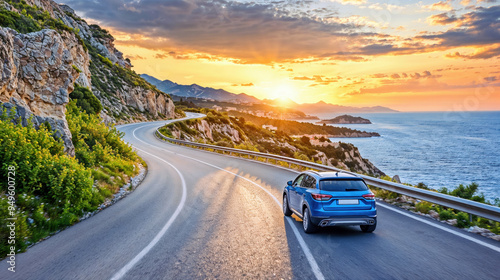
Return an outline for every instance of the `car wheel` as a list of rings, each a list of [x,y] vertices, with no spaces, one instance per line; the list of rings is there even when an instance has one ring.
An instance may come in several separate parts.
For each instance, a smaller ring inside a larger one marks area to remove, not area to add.
[[[361,225],[360,227],[363,232],[370,233],[374,231],[376,228],[377,222],[375,219],[375,224],[371,225]]]
[[[310,213],[308,209],[309,208],[304,208],[303,219],[303,224],[304,232],[307,233],[313,233],[317,231],[317,226],[312,223]]]
[[[287,216],[291,216],[292,214],[292,212],[289,207],[288,202],[287,195],[284,195],[283,198],[283,204],[282,206],[284,215]]]

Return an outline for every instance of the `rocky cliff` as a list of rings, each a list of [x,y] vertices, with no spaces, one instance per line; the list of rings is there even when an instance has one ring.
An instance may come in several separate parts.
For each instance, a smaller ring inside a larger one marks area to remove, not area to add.
[[[31,116],[34,124],[38,126],[43,123],[48,123],[64,141],[67,154],[73,154],[74,150],[65,117],[66,105],[69,101],[69,94],[73,91],[75,83],[90,89],[103,105],[100,115],[106,123],[120,123],[163,118],[171,118],[175,116],[173,103],[169,96],[148,83],[133,71],[130,60],[123,58],[123,54],[114,47],[114,38],[105,30],[96,25],[90,25],[84,20],[78,17],[70,7],[58,4],[51,0],[37,0],[15,1],[0,0],[0,11],[2,15],[0,30],[0,69],[1,73],[0,88],[0,103],[9,110],[16,107],[16,114],[25,125]]]
[[[90,75],[88,68],[89,59],[84,50],[75,37],[67,31],[60,33],[54,30],[48,29],[26,34],[20,34],[11,29],[0,27],[0,39],[2,43],[0,49],[1,60],[0,65],[2,76],[0,83],[0,101],[6,109],[16,108],[16,116],[26,125],[28,119],[33,116],[32,122],[38,127],[41,123],[49,123],[56,133],[65,142],[66,152],[72,156],[74,149],[65,116],[65,106],[69,100],[68,94],[73,90],[74,83],[79,76]],[[81,75],[75,68],[88,70]]]

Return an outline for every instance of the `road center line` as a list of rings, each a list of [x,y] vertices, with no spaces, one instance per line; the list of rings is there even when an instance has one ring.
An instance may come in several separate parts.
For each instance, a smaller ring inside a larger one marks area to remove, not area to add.
[[[153,239],[144,249],[122,268],[118,272],[114,274],[111,280],[116,280],[120,279],[142,259],[159,241],[165,234],[174,221],[180,213],[185,205],[187,194],[187,189],[185,180],[183,176],[179,170],[175,166],[159,157],[145,151],[136,147],[136,149],[140,151],[158,159],[164,162],[170,166],[176,171],[180,178],[182,183],[182,195],[181,200],[174,213],[160,231]],[[142,127],[137,127],[133,132],[134,138],[138,139],[135,135],[135,131]]]

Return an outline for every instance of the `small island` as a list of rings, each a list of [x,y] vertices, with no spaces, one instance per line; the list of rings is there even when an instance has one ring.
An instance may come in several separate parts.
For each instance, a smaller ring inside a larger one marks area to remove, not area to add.
[[[332,119],[326,120],[320,120],[322,121],[316,123],[320,124],[372,124],[370,120],[360,117],[356,117],[349,115],[342,115]]]

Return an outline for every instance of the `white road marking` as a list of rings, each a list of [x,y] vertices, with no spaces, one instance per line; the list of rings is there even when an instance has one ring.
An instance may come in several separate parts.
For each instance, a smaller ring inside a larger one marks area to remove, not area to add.
[[[491,249],[500,253],[500,247],[495,246],[491,244],[487,243],[457,231],[432,222],[420,217],[419,217],[402,210],[396,209],[393,207],[388,206],[378,203],[377,206],[387,209],[408,217],[426,224],[442,230],[463,238],[473,242]]]
[[[318,280],[324,280],[325,278],[320,269],[305,241],[300,234],[293,222],[292,218],[288,217],[286,219],[291,227],[293,232],[297,239],[311,267],[313,273]],[[217,166],[185,155],[177,154],[178,155],[198,162],[212,167],[231,174],[242,179],[247,181],[252,184],[258,187],[268,194],[276,203],[276,205],[282,210],[281,202],[265,188],[251,180],[233,172],[229,171]],[[172,153],[171,151],[163,150],[167,152]]]
[[[450,233],[489,248],[500,253],[500,248],[454,230],[436,224],[401,210],[396,209],[382,204],[378,204],[379,206],[406,216],[413,219]],[[322,280],[325,279],[319,267],[305,241],[300,234],[293,222],[292,218],[287,217],[286,219],[298,241],[311,267],[312,271],[318,280]],[[265,191],[276,203],[281,208],[281,202],[267,190],[260,185],[250,180],[235,173],[206,162],[187,156],[162,149],[163,151],[181,156],[201,163],[231,174],[247,181]],[[136,137],[134,132],[139,128],[136,128],[133,132],[135,138],[140,141],[152,147],[157,147],[146,142]],[[294,170],[288,170],[297,173],[301,173]],[[169,162],[168,164],[174,167]]]
[[[429,225],[450,233],[468,240],[491,249],[495,251],[500,252],[500,247],[484,242],[478,239],[448,228],[431,222],[407,212],[404,210],[400,210],[381,204],[376,204],[379,206],[398,213],[406,216]],[[244,158],[240,158],[233,156],[225,155],[223,156],[227,156],[247,161],[261,164],[269,166],[273,166],[272,164],[261,162],[254,160]],[[274,166],[274,167],[293,172],[297,174],[302,173],[295,170],[280,166]]]
[[[287,217],[287,221],[292,228],[292,230],[298,241],[311,267],[312,271],[315,276],[317,280],[324,280],[325,278],[320,269],[305,241],[300,234],[292,220],[292,218]],[[237,174],[214,165],[194,158],[176,153],[167,150],[161,149],[163,151],[187,158],[220,170],[226,172],[243,179],[258,187],[268,194],[276,203],[281,210],[281,202],[265,188],[249,179],[248,179]],[[144,141],[136,137],[135,132],[138,128],[133,131],[133,136],[138,140],[150,146],[160,148]]]
[[[160,231],[153,239],[144,249],[122,268],[118,272],[113,275],[112,280],[116,280],[121,278],[141,260],[159,241],[165,234],[174,221],[180,213],[185,205],[187,194],[187,189],[185,180],[183,176],[180,172],[175,166],[159,157],[138,148],[135,148],[138,150],[149,155],[158,159],[164,162],[170,166],[176,171],[180,178],[182,183],[182,195],[181,200],[174,213]],[[139,128],[136,128],[133,132],[134,137],[138,139],[135,135],[135,131]]]

